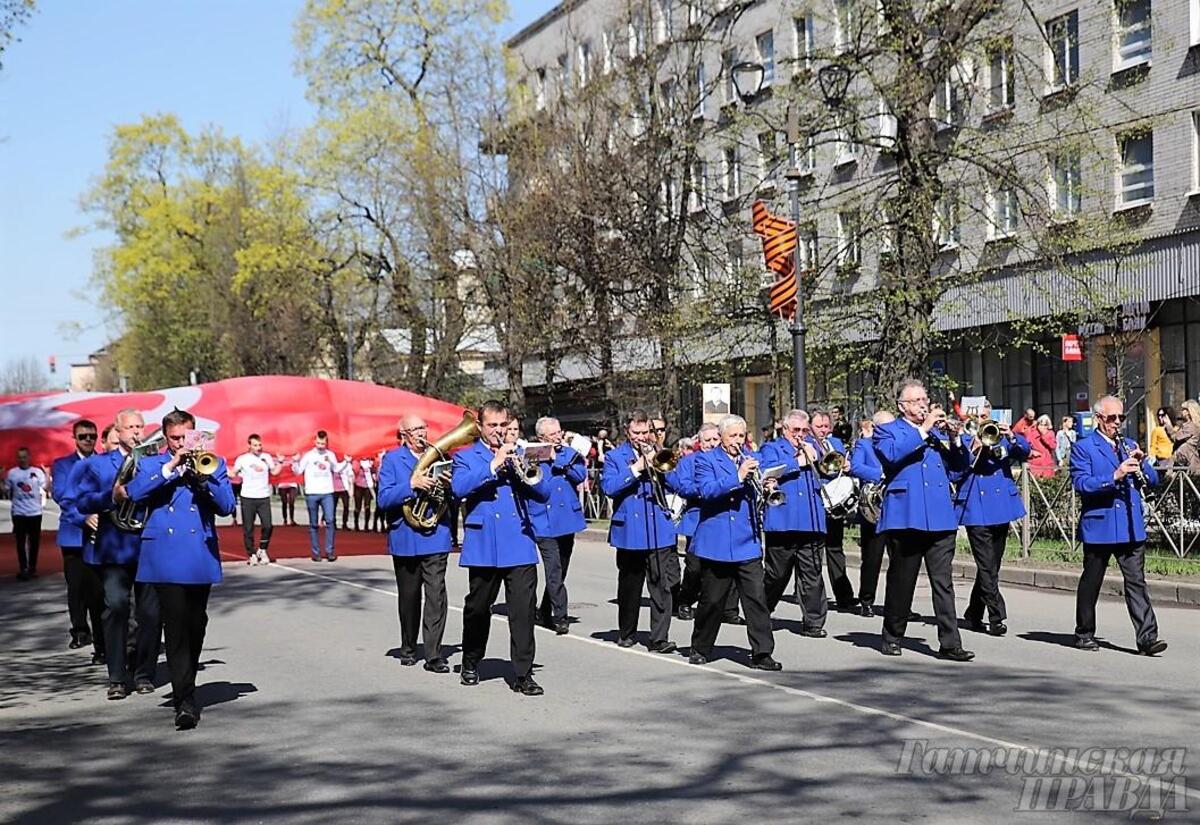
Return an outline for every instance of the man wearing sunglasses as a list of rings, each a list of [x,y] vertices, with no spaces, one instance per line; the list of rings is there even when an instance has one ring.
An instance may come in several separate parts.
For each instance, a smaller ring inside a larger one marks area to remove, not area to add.
[[[1110,558],[1115,556],[1122,573],[1126,605],[1135,629],[1138,650],[1145,655],[1155,655],[1167,649],[1167,643],[1158,637],[1158,628],[1144,576],[1144,546],[1146,538],[1143,496],[1145,487],[1157,483],[1158,478],[1152,463],[1134,441],[1124,438],[1120,431],[1126,419],[1121,399],[1104,395],[1093,407],[1095,428],[1090,436],[1078,439],[1071,449],[1071,479],[1081,503],[1079,534],[1084,548],[1083,568],[1077,591],[1075,646],[1084,651],[1097,651],[1099,646],[1094,637],[1096,626],[1095,606]]]
[[[74,488],[71,482],[71,470],[79,463],[95,453],[97,445],[97,428],[95,422],[82,418],[73,424],[74,451],[53,461],[51,472],[53,500],[61,506],[57,542],[63,555],[63,569],[67,587],[67,603],[70,622],[70,635],[69,648],[76,649],[92,644],[94,633],[104,637],[99,621],[93,629],[88,620],[88,606],[100,604],[94,615],[99,616],[102,603],[91,589],[98,585],[98,578],[83,562],[84,533],[88,528],[89,519],[94,532],[96,517],[82,514],[74,505]]]

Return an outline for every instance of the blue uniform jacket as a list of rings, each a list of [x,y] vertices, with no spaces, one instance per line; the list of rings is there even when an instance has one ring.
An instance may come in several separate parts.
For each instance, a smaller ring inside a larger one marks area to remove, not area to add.
[[[490,465],[496,454],[480,440],[473,445],[458,452],[453,459],[452,493],[463,500],[465,529],[459,563],[463,568],[473,566],[503,568],[537,563],[539,557],[529,513],[528,503],[532,498],[544,502],[549,499],[549,486],[545,477],[535,486],[527,485],[502,466],[499,475],[492,472]]]
[[[83,460],[76,451],[55,460],[52,465],[51,475],[53,480],[52,497],[60,508],[59,528],[57,534],[57,543],[60,548],[81,548],[84,543],[83,537],[84,523],[87,516],[79,512],[75,504],[75,491],[71,480],[73,469]]]
[[[120,450],[113,450],[107,453],[93,455],[81,463],[74,473],[79,474],[75,486],[75,507],[83,514],[100,514],[96,538],[93,544],[84,547],[83,560],[90,565],[111,564],[130,564],[138,561],[141,538],[140,533],[121,530],[112,523],[109,513],[116,508],[112,498],[112,489],[125,456]]]
[[[762,554],[761,537],[757,527],[756,499],[749,485],[738,479],[737,465],[724,449],[716,448],[703,454],[695,466],[695,475],[701,503],[700,519],[692,544],[692,550],[698,557],[723,562],[742,562],[759,558]],[[756,454],[748,453],[749,457],[756,458]]]
[[[396,556],[421,556],[450,552],[451,540],[449,506],[435,527],[429,530],[419,530],[413,527],[403,518],[402,505],[418,498],[411,484],[412,473],[419,459],[405,444],[387,452],[380,465],[377,493],[377,505],[386,512],[388,527],[387,543],[389,554]]]
[[[1012,476],[1012,463],[1027,460],[1031,447],[1024,437],[1018,434],[1000,441],[1006,456],[997,459],[987,447],[982,448],[983,453],[976,458],[971,458],[969,468],[955,475],[956,491],[954,502],[960,525],[966,526],[982,526],[1003,524],[1022,518],[1026,512],[1019,490]],[[965,433],[962,440],[969,449],[972,436]]]
[[[941,449],[924,440],[916,427],[905,419],[875,427],[872,443],[888,481],[877,528],[878,532],[906,529],[934,532],[955,531],[958,526],[957,515],[952,505],[949,472],[963,472],[969,459],[963,447],[942,442]]]
[[[677,486],[676,493],[685,499],[686,505],[677,529],[679,535],[693,538],[700,519],[700,508],[699,491],[695,477],[695,469],[697,461],[704,453],[696,451],[682,457],[675,468]],[[687,549],[691,551],[690,542]]]
[[[131,498],[149,508],[143,531],[136,579],[140,582],[183,584],[213,584],[223,580],[215,524],[215,516],[229,516],[234,512],[235,500],[224,459],[219,459],[216,471],[205,478],[184,479],[177,470],[169,478],[164,476],[163,467],[172,458],[168,453],[143,459],[137,472],[126,487]]]
[[[1146,537],[1142,494],[1134,489],[1132,476],[1127,475],[1120,481],[1113,481],[1113,474],[1120,462],[1113,446],[1096,430],[1091,435],[1079,438],[1071,448],[1070,471],[1074,489],[1080,496],[1081,515],[1078,536],[1086,544],[1119,544],[1145,541]],[[1158,483],[1158,476],[1149,458],[1143,462],[1142,470],[1150,484]],[[1136,443],[1124,438],[1126,452],[1137,450]]]
[[[633,447],[628,441],[606,454],[601,479],[601,487],[604,494],[612,499],[612,514],[608,542],[617,549],[644,551],[676,546],[677,541],[677,529],[669,514],[655,502],[651,481],[645,471],[635,477],[630,467],[636,459]],[[666,491],[680,493],[680,475],[678,464],[675,469],[663,477]]]
[[[585,463],[579,453],[569,446],[563,445],[558,448],[554,461],[542,461],[540,466],[549,489],[550,497],[545,503],[530,498],[528,506],[535,536],[539,538],[552,538],[577,533],[587,527],[578,493],[578,486],[586,480],[587,474]]]
[[[808,465],[801,467],[796,456],[796,448],[784,437],[765,443],[761,451],[761,465],[763,469],[783,464],[787,469],[779,481],[779,489],[784,492],[785,500],[783,505],[765,508],[765,529],[768,533],[789,531],[819,533],[826,533],[825,505],[821,497],[821,482],[814,467]]]
[[[871,439],[859,438],[854,444],[851,451],[850,460],[851,467],[850,475],[864,483],[880,484],[883,480],[883,470],[882,465],[874,449]]]

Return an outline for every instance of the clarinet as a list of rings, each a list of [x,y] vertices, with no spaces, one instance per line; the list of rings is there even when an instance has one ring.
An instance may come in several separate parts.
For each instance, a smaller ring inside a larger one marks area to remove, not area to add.
[[[1144,494],[1149,485],[1140,463],[1137,468],[1131,475],[1131,482],[1134,488],[1139,492]],[[1125,442],[1124,438],[1119,435],[1117,437],[1118,453],[1119,457],[1122,462],[1132,457]]]

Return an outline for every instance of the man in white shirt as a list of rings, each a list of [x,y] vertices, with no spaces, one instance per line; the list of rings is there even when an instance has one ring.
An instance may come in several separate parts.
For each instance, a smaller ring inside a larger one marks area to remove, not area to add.
[[[41,468],[31,466],[29,448],[21,447],[17,453],[17,466],[10,469],[5,477],[5,487],[12,504],[13,533],[15,540],[20,571],[17,578],[24,581],[37,576],[37,565],[40,541],[44,491],[46,487],[46,474]]]
[[[341,474],[345,462],[338,462],[334,453],[328,449],[328,433],[318,429],[314,441],[314,448],[293,460],[293,471],[303,476],[304,495],[308,513],[311,559],[315,562],[321,561],[318,518],[323,517],[325,524],[325,553],[330,562],[336,561],[335,542],[334,497],[334,473]]]
[[[263,453],[261,436],[252,433],[247,440],[249,450],[236,458],[229,476],[241,479],[241,509],[244,544],[250,565],[270,563],[268,548],[273,529],[271,509],[271,490],[270,477],[278,474],[281,468],[269,454]],[[260,542],[256,551],[254,539],[254,521],[257,516],[262,525]]]

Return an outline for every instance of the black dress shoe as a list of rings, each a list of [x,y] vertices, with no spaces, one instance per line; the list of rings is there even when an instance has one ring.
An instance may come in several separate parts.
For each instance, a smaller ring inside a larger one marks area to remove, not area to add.
[[[750,668],[768,671],[782,671],[782,665],[778,662],[769,654],[766,654],[752,658]]]
[[[675,614],[676,618],[683,620],[692,620],[694,617],[694,612],[692,606],[684,605],[678,608]]]
[[[120,700],[126,698],[129,692],[127,686],[123,683],[109,683],[106,695],[108,700]]]
[[[827,631],[822,628],[804,628],[800,630],[800,635],[811,638],[816,638],[818,639],[827,637]]]
[[[739,614],[728,616],[723,618],[723,623],[733,625],[745,625],[746,621],[744,617]]]
[[[648,650],[651,652],[666,654],[674,653],[678,649],[676,644],[672,641],[668,640],[654,643],[648,646]]]
[[[105,665],[107,662],[106,655],[103,653],[93,652],[91,658],[91,665]]]
[[[335,562],[338,560],[338,556],[335,554],[333,554],[328,556],[328,561],[331,562]]]
[[[910,611],[907,617],[907,621],[913,622],[919,621],[923,618],[920,613],[914,611]]]
[[[937,654],[938,658],[952,661],[963,662],[969,662],[975,658],[974,652],[966,650],[960,647],[940,649]]]
[[[30,575],[28,571],[22,570],[16,576],[17,580],[22,581],[27,581],[30,579]]]
[[[175,725],[178,730],[189,730],[195,728],[198,723],[199,715],[195,708],[185,704],[176,711],[175,718]]]
[[[437,673],[448,673],[450,670],[449,666],[446,660],[441,658],[436,658],[426,662],[423,667],[427,671]]]
[[[138,680],[135,685],[135,689],[136,693],[144,695],[153,694],[155,690],[155,687],[153,683],[147,680]]]
[[[318,562],[322,561],[322,557],[318,556],[310,556],[310,561],[314,562]]]
[[[460,684],[467,686],[474,686],[479,684],[479,676],[477,670],[473,667],[464,666],[461,671],[460,678]]]
[[[1099,650],[1099,645],[1094,638],[1077,638],[1075,644],[1075,648],[1085,651],[1093,652]]]
[[[624,648],[629,648],[634,646],[635,640],[631,637],[625,637],[618,639],[617,643],[619,647]]]
[[[901,646],[896,642],[890,642],[884,641],[881,646],[880,651],[883,655],[890,656],[901,656],[902,654]]]
[[[977,620],[964,617],[960,623],[960,627],[969,631],[982,633],[986,631],[985,625],[981,620]]]
[[[1008,629],[1006,625],[1002,622],[993,622],[989,623],[987,631],[989,635],[1000,637],[1006,635]]]
[[[556,635],[565,635],[569,633],[569,623],[564,619],[552,625]]]
[[[517,678],[510,688],[514,691],[527,696],[539,696],[544,694],[543,688],[530,676],[526,676]]]
[[[690,654],[688,661],[691,665],[703,665],[708,663],[707,657],[702,654],[695,652]]]
[[[1168,646],[1167,642],[1161,639],[1158,639],[1144,646],[1139,646],[1139,652],[1143,655],[1151,656],[1159,654],[1166,650]]]
[[[403,666],[415,666],[417,663],[417,658],[413,655],[409,654],[407,655],[402,655],[400,658],[400,664]]]
[[[868,617],[874,617],[874,606],[870,603],[860,603],[858,609],[859,616]]]

